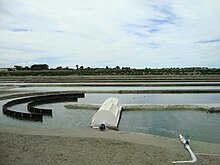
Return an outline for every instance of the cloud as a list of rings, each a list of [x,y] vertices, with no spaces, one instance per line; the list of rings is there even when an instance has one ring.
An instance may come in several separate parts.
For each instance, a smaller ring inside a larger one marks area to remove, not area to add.
[[[157,48],[162,47],[160,46],[162,45],[152,42],[148,44],[150,48]]]
[[[220,42],[220,39],[214,39],[210,40],[206,40],[194,42],[197,43],[214,43],[218,42],[216,43]]]
[[[161,30],[159,29],[154,29],[154,28],[147,31],[150,33],[155,33]]]
[[[15,0],[0,1],[0,66],[12,66],[15,64],[30,64],[30,62],[47,63],[52,67],[59,65],[73,67],[77,64],[92,67],[113,67],[118,65],[122,66],[141,67],[171,67],[200,66],[219,67],[220,62],[219,51],[220,47],[219,43],[220,25],[219,19],[220,15],[220,5],[218,0],[191,1],[187,0],[181,1],[164,1],[160,0],[156,1],[152,0],[147,1],[139,0],[114,0],[110,1],[106,0],[86,0],[82,1],[72,0],[49,0],[45,1],[41,0],[37,1]]]
[[[16,29],[12,29],[9,31],[18,32],[28,32],[29,30],[28,29],[20,28],[14,28]]]
[[[169,19],[150,19],[150,23],[151,21],[152,25],[157,26],[158,25],[169,24],[173,24],[173,21]]]

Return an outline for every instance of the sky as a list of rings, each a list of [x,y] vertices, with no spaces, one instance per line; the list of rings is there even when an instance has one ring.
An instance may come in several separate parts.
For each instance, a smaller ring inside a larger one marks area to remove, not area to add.
[[[118,66],[125,67],[138,68],[187,67],[220,67],[220,0],[0,0],[0,68],[5,67],[11,67],[15,65],[28,66],[35,64],[47,64],[51,67],[66,66],[74,68],[78,65],[86,67],[113,67]]]

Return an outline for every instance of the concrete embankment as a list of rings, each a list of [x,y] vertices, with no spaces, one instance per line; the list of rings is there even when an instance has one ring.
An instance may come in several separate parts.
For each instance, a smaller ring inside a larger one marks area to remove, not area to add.
[[[212,108],[220,107],[220,104],[123,104],[123,109],[129,111],[135,111],[160,110],[197,110],[206,111]],[[64,106],[68,109],[83,109],[94,110],[98,110],[101,105],[102,104],[83,104],[76,103],[72,104],[68,104]]]

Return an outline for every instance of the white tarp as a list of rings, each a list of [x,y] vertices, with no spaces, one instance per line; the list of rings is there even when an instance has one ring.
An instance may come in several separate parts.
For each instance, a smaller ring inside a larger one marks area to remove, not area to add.
[[[122,108],[120,103],[118,99],[113,97],[109,98],[101,105],[101,106],[97,112],[93,115],[91,124],[90,126],[94,128],[100,128],[98,127],[102,124],[105,124],[106,127],[115,128],[117,128],[120,117],[121,111]]]

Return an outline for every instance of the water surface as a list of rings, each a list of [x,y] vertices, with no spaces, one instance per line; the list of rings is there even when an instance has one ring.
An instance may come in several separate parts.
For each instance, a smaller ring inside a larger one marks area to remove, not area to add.
[[[220,137],[220,114],[209,114],[205,112],[183,110],[185,111],[142,111],[136,112],[128,111],[123,113],[119,128],[119,130],[136,132],[171,137],[177,137],[180,133],[194,140],[216,143],[220,143],[219,137]],[[52,117],[48,116],[43,116],[43,122],[36,122],[19,120],[5,116],[2,112],[2,105],[10,100],[2,100],[0,103],[0,124],[18,126],[25,126],[35,128],[89,128],[90,121],[93,115],[97,111],[93,110],[85,110],[79,109],[71,110],[64,107],[65,104],[70,104],[73,102],[65,103],[57,103],[40,105],[39,107],[48,108],[53,108],[53,113]],[[97,94],[86,94],[84,98],[79,98],[77,102],[81,103],[102,104],[108,97],[118,97],[122,104],[213,104],[220,103],[220,93],[214,94],[112,94],[108,93],[102,94]],[[79,91],[83,90],[98,91],[105,90],[103,91],[118,90],[165,90],[188,89],[220,89],[220,86],[202,86],[162,87],[118,87],[63,87],[55,86],[51,87],[33,86],[34,87],[16,88],[11,89],[17,91],[21,90],[32,91]],[[11,83],[0,83],[1,86],[8,85],[39,85],[80,84],[87,84],[85,83]],[[26,112],[26,108],[27,104],[20,104],[10,108],[14,110]],[[160,84],[172,84],[172,82],[160,82]],[[180,82],[180,84],[186,84],[189,82]],[[207,84],[211,84],[213,82],[206,82]],[[153,84],[152,82],[145,84]],[[199,82],[194,83],[199,85]],[[179,83],[174,82],[175,84]]]
[[[111,94],[105,93],[107,94],[85,94],[85,98],[79,98],[78,102],[81,103],[91,103],[102,104],[107,98],[112,97],[117,97],[123,105],[124,104],[213,104],[220,103],[220,94]]]
[[[114,86],[116,87],[110,86],[100,86],[95,87],[91,86],[90,87],[86,86],[80,87],[71,87],[49,86],[34,86],[30,87],[20,87],[11,89],[9,90],[18,91],[88,91],[105,91],[124,90],[187,90],[198,89],[207,90],[220,89],[220,86],[177,86],[179,87],[173,86],[168,86],[170,87],[165,86],[161,87],[153,86],[152,87],[146,86],[135,87],[135,86],[128,87],[122,86]]]
[[[172,138],[178,137],[178,134],[182,134],[186,137],[195,140],[208,142],[215,143],[220,143],[220,114],[212,114],[206,113],[202,111],[187,111],[142,111],[141,112],[133,111],[123,112],[122,119],[120,123],[120,130],[127,131],[136,132],[169,137],[174,137]]]
[[[219,136],[220,138],[220,114],[210,114],[203,111],[186,111],[188,110],[181,111],[140,111],[136,112],[132,111],[125,111],[123,112],[121,121],[119,126],[119,130],[136,132],[149,134],[170,137],[176,138],[180,133],[189,138],[193,140],[203,141],[207,142],[216,143],[220,143]],[[48,108],[53,108],[53,113],[52,117],[48,116],[43,116],[43,122],[36,122],[19,120],[8,117],[3,114],[1,108],[0,117],[0,124],[18,126],[25,126],[35,128],[88,128],[92,117],[96,111],[94,110],[87,110],[77,109],[71,110],[64,107],[65,104],[69,104],[73,102],[66,103],[57,103],[40,105],[39,107]],[[22,105],[17,105],[11,108],[22,111],[26,109],[26,104],[20,104]],[[0,101],[0,107],[7,101]],[[81,101],[84,99],[78,99]]]

